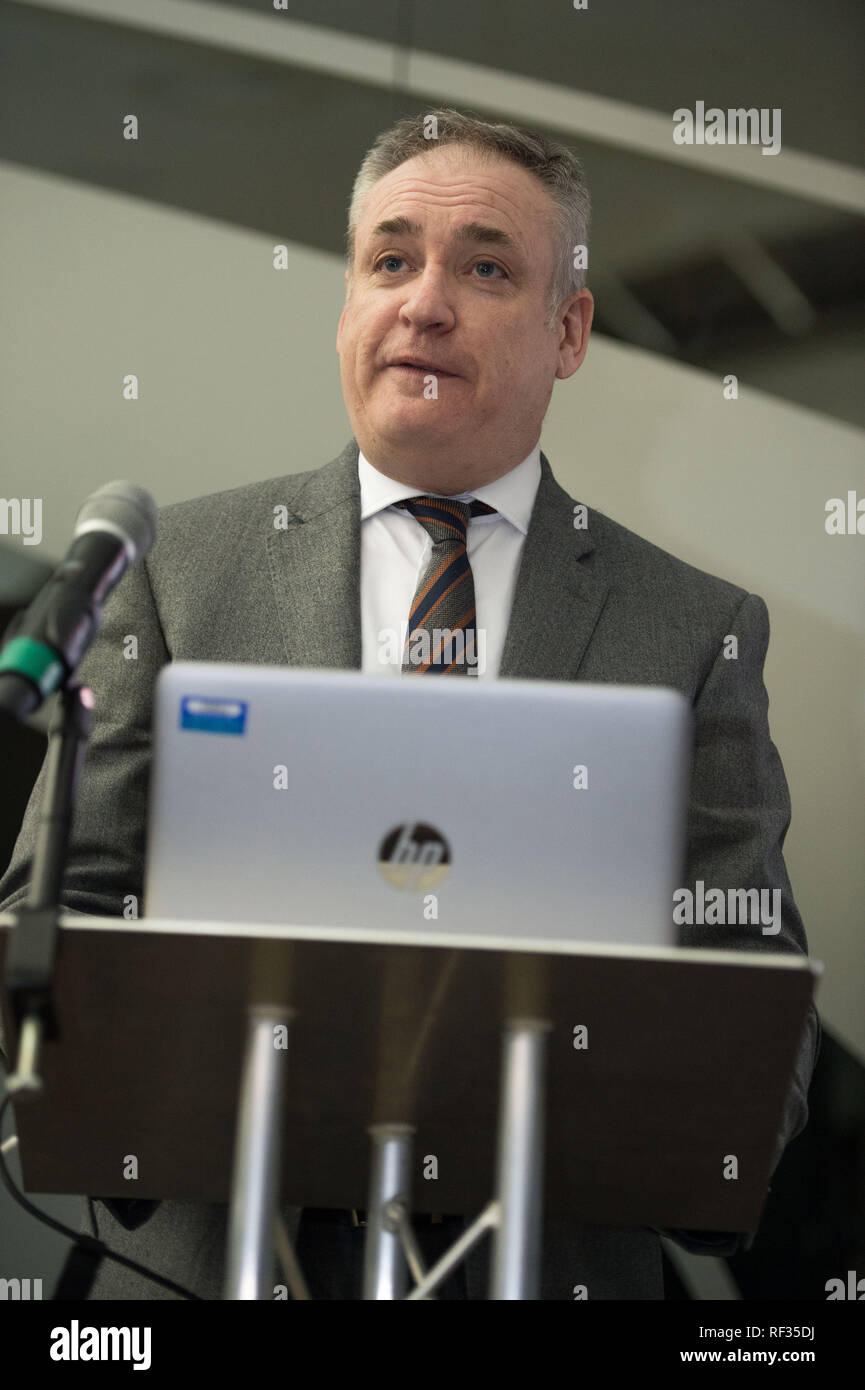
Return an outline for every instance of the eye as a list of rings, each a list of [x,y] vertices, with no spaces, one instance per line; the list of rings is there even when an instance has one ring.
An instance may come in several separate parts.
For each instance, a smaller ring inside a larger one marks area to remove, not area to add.
[[[387,253],[374,262],[373,273],[381,273],[387,262],[405,263],[403,258],[395,253]],[[488,260],[480,260],[474,263],[473,269],[477,270],[480,267],[485,268],[491,272],[498,271],[500,276],[505,279],[509,278],[506,271],[498,263]],[[478,278],[490,280],[496,278],[494,274],[482,273]],[[393,271],[384,271],[386,276],[393,275]]]
[[[490,261],[480,261],[475,264],[475,269],[481,266],[491,267],[492,269],[500,271],[501,274],[506,277],[506,273],[501,266],[494,262]],[[495,277],[483,275],[480,277],[486,279]]]
[[[386,261],[402,261],[403,258],[393,253],[389,253],[379,258],[375,263],[373,268],[375,272],[379,271]]]

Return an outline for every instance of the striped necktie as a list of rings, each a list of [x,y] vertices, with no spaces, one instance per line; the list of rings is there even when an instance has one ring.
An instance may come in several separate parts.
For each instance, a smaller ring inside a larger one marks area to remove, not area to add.
[[[433,545],[429,562],[420,579],[411,607],[402,666],[403,674],[477,674],[477,642],[474,582],[467,554],[467,529],[470,516],[494,513],[496,509],[476,499],[470,504],[439,496],[418,496],[395,504],[410,512],[430,535]]]

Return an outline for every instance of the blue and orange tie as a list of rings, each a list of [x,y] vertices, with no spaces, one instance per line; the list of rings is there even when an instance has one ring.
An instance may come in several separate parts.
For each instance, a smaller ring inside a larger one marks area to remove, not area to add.
[[[470,504],[439,496],[418,496],[395,504],[410,512],[430,535],[433,545],[429,563],[421,577],[411,606],[406,643],[403,654],[402,672],[408,674],[468,674],[477,668],[477,641],[474,581],[467,553],[467,529],[470,516],[494,513],[495,509],[476,499]]]

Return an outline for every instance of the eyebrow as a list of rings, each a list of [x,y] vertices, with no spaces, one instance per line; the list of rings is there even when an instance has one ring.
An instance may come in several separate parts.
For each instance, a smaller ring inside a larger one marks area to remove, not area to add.
[[[469,222],[456,229],[456,239],[462,242],[483,243],[496,245],[518,252],[517,244],[507,232],[500,228],[476,222]],[[420,237],[423,233],[422,226],[403,215],[381,221],[371,232],[372,238],[383,236],[403,236]]]

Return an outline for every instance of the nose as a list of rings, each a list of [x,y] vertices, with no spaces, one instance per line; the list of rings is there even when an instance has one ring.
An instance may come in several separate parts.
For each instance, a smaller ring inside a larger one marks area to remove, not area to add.
[[[401,320],[419,332],[434,327],[447,329],[452,327],[455,321],[452,298],[448,288],[448,276],[442,268],[430,263],[423,270],[407,287],[406,295],[400,307]]]

